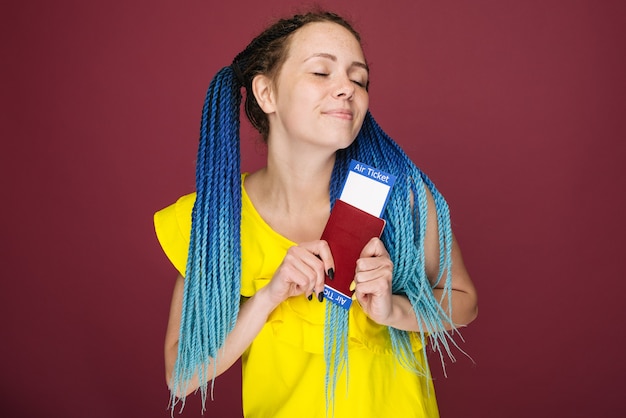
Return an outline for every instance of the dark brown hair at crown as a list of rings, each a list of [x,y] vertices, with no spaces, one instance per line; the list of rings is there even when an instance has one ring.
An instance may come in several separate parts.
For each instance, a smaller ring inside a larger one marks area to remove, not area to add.
[[[248,118],[253,126],[259,131],[266,141],[269,131],[269,122],[267,116],[259,106],[252,92],[252,80],[257,75],[262,74],[273,78],[277,76],[286,58],[290,40],[293,33],[307,24],[317,22],[330,22],[338,24],[350,31],[360,43],[360,36],[346,20],[338,15],[331,12],[324,12],[320,11],[296,15],[287,19],[281,19],[266,29],[251,42],[233,61],[233,67],[246,91],[246,95],[244,107]]]

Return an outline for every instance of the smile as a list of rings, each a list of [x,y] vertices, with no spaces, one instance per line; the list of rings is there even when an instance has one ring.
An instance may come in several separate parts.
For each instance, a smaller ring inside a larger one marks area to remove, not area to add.
[[[353,120],[353,115],[352,111],[339,109],[340,110],[336,110],[326,111],[322,114],[337,118],[345,120]]]

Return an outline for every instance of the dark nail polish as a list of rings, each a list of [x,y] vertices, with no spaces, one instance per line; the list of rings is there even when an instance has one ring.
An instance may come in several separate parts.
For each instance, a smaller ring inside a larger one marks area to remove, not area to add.
[[[334,272],[333,268],[329,268],[327,274],[330,280],[334,280]]]
[[[318,294],[318,298],[319,302],[323,302],[324,296],[323,292],[319,292]]]
[[[312,300],[312,298],[313,294],[311,294],[306,298],[310,301]]]

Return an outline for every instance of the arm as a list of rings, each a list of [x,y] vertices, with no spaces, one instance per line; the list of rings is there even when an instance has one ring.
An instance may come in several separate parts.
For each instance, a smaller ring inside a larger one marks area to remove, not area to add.
[[[379,239],[375,238],[370,241],[363,250],[360,258],[357,263],[355,278],[355,296],[369,317],[378,323],[409,331],[421,331],[414,311],[408,297],[401,295],[395,295],[391,293],[391,283],[393,266],[384,245]],[[467,325],[477,317],[477,293],[463,262],[460,247],[453,236],[452,257],[452,284],[451,301],[445,296],[442,301],[444,278],[433,290],[434,295],[441,303],[443,309],[447,312],[452,302],[452,323],[445,323],[446,329]],[[427,190],[428,218],[425,239],[426,274],[433,285],[439,273],[439,248],[437,223],[435,205],[431,194]]]
[[[323,292],[325,271],[334,266],[328,245],[325,241],[315,241],[290,248],[269,284],[258,291],[241,305],[234,328],[227,337],[219,353],[216,365],[212,361],[204,366],[210,371],[215,365],[217,377],[233,365],[248,347],[261,330],[273,310],[286,298],[301,295],[309,297],[314,293]],[[170,385],[178,352],[179,337],[184,285],[184,278],[178,275],[174,288],[164,346],[166,377],[166,382]],[[178,396],[185,396],[194,391],[201,385],[196,374],[189,383],[186,393],[176,394]]]
[[[241,305],[235,328],[227,337],[224,344],[219,353],[217,364],[216,377],[226,371],[241,355],[260,331],[269,315],[275,307],[269,299],[267,293],[262,289]],[[166,377],[168,384],[170,384],[177,356],[184,283],[184,278],[179,275],[175,283],[165,341],[165,355]],[[195,390],[201,385],[196,374],[189,384],[187,392],[176,396],[187,395]],[[212,361],[206,366],[207,370],[212,369],[214,365]]]
[[[464,266],[459,246],[454,238],[452,252],[452,287],[451,291],[452,309],[452,323],[444,322],[445,328],[449,330],[455,327],[466,326],[476,318],[477,314],[477,296],[475,288],[467,271]],[[408,298],[403,295],[391,295],[392,299],[391,309],[386,320],[382,320],[388,325],[401,329],[412,331],[420,331],[414,311]],[[433,290],[434,295],[437,300],[441,301],[441,305],[444,311],[448,312],[450,300],[444,296],[443,287],[443,283],[439,283]],[[436,275],[432,276],[428,275],[432,283]],[[443,282],[444,278],[440,281]]]

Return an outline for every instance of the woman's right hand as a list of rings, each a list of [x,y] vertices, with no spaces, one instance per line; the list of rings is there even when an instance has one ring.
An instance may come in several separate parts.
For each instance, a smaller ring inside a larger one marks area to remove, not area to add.
[[[334,271],[334,263],[330,249],[327,242],[323,240],[302,243],[289,249],[281,264],[276,271],[270,282],[265,288],[271,301],[276,306],[288,298],[294,296],[303,295],[311,300],[314,296],[321,301],[323,296],[324,280],[328,271]]]
[[[214,369],[216,377],[229,368],[249,346],[265,324],[269,315],[281,302],[290,297],[301,295],[309,296],[323,294],[325,272],[334,268],[334,262],[327,242],[319,240],[300,244],[290,248],[270,282],[242,304],[234,328],[228,335],[218,358],[217,364],[213,364],[213,358],[206,367],[210,374]],[[171,384],[172,373],[177,359],[184,290],[184,279],[179,275],[174,289],[165,343],[166,380]],[[177,396],[185,396],[198,388],[200,384],[197,373],[191,379],[185,393],[176,393]]]

